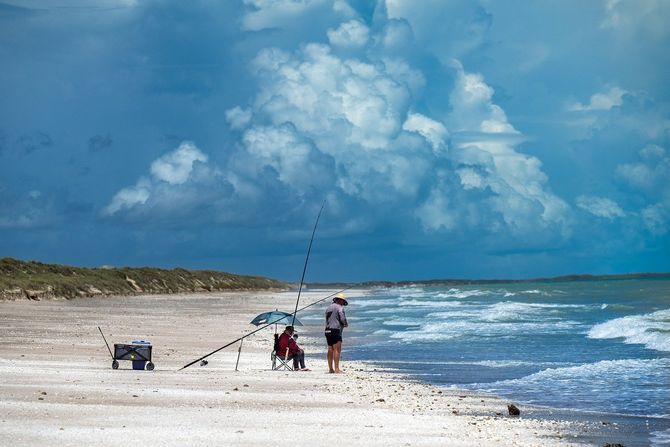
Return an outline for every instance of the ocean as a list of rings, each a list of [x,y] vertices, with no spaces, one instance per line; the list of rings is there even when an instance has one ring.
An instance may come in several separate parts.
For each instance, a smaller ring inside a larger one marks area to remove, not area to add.
[[[462,388],[492,393],[522,404],[581,412],[604,420],[622,418],[630,431],[640,434],[633,443],[644,445],[670,445],[670,280],[608,280],[600,281],[549,282],[456,286],[415,286],[371,289],[363,298],[352,297],[347,310],[351,326],[345,332],[344,358],[371,362],[389,370],[395,370],[438,386]],[[307,319],[319,318],[312,313]]]

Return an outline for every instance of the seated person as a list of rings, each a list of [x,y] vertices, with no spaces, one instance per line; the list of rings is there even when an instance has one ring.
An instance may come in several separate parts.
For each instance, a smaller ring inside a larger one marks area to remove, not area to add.
[[[276,355],[282,358],[285,358],[288,349],[288,355],[287,359],[293,359],[293,364],[294,370],[308,370],[305,366],[304,351],[298,346],[293,337],[294,329],[292,326],[286,326],[284,332],[279,336],[276,351]]]

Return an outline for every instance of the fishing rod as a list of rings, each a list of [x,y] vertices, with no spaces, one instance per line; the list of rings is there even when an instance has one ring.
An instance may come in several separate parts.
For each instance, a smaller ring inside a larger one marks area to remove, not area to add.
[[[191,366],[196,363],[244,339],[249,336],[254,334],[286,318],[288,316],[284,316],[280,318],[271,322],[269,322],[265,325],[217,349],[185,365],[177,371],[180,371]],[[301,308],[296,310],[292,315],[295,316],[296,313],[308,308],[347,290],[351,289],[355,285],[350,285],[350,286],[329,295],[321,299]]]
[[[304,282],[307,267],[309,258],[311,251],[312,245],[317,227],[320,217],[325,205],[326,201],[324,200],[317,216],[313,229],[309,244],[300,282],[296,303],[291,324],[291,326],[294,326],[297,311]]]

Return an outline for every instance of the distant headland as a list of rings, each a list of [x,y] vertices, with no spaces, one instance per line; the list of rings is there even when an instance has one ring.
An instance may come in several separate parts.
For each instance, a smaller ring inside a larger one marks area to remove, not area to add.
[[[289,288],[287,284],[273,279],[256,276],[248,276],[209,270],[164,269],[145,267],[137,268],[123,267],[119,268],[113,267],[86,268],[19,260],[11,258],[1,258],[0,263],[0,299],[30,299],[34,300],[62,298],[68,299],[88,296],[127,295],[169,293],[186,293],[241,290],[277,290]]]
[[[181,268],[167,269],[148,267],[108,267],[88,268],[21,260],[5,257],[0,260],[0,300],[25,299],[70,299],[80,297],[121,295],[187,293],[251,290],[286,290],[299,285],[259,276],[249,276],[209,270],[190,270]],[[308,283],[309,288],[373,288],[377,287],[432,286],[549,282],[650,279],[670,279],[670,272],[660,273],[636,273],[609,275],[580,274],[528,279],[446,279],[387,281]]]

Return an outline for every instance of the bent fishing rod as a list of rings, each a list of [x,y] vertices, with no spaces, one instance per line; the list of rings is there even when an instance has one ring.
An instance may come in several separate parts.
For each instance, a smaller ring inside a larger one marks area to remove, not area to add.
[[[280,318],[271,322],[269,322],[265,325],[243,336],[238,338],[223,346],[191,362],[185,365],[177,371],[180,371],[191,366],[196,363],[242,340],[247,337],[256,333],[284,319],[288,316],[284,316]],[[343,289],[331,294],[297,310],[292,314],[294,318],[296,313],[322,302],[329,298],[333,297],[339,293],[341,293],[354,287],[354,284]]]
[[[291,326],[293,326],[295,322],[295,317],[297,312],[302,289],[304,284],[304,279],[315,234],[321,214],[325,206],[326,201],[324,200],[317,216],[310,239],[303,269],[301,278],[294,312],[292,314],[292,319]],[[184,366],[179,371],[186,368],[223,349],[259,331],[264,328],[281,320],[287,317],[283,317],[278,320],[272,322],[234,341]],[[334,294],[319,301],[320,302],[335,295]],[[302,310],[310,306],[308,306],[299,310]],[[318,303],[316,302],[311,305]]]
[[[324,208],[326,201],[324,200],[317,216],[310,240],[306,256],[299,287],[297,298],[293,315],[291,326],[294,326],[297,311],[304,282],[307,267],[315,234],[321,214]]]

